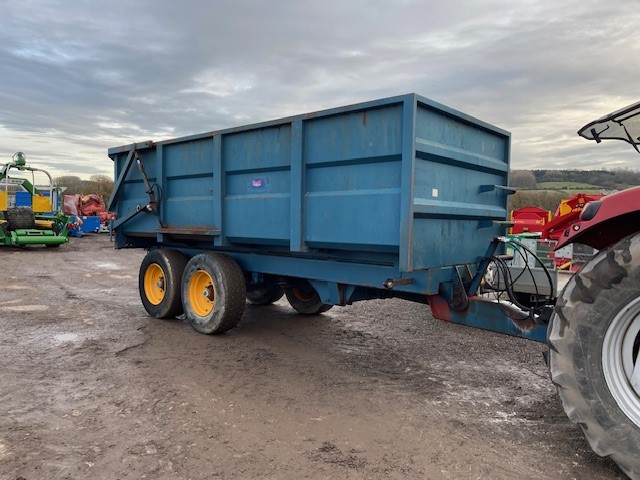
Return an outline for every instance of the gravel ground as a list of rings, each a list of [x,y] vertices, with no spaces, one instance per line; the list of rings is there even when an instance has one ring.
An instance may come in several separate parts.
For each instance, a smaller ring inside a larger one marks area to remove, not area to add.
[[[75,239],[60,248],[0,249],[3,270],[0,297],[0,478],[11,480],[62,479],[209,479],[213,478],[476,479],[624,479],[613,463],[592,453],[578,428],[567,420],[541,357],[544,345],[432,320],[428,307],[399,300],[362,302],[314,317],[298,316],[283,299],[269,308],[248,305],[239,327],[221,336],[199,335],[181,320],[156,320],[146,315],[138,296],[137,277],[143,250],[113,250],[106,234]]]

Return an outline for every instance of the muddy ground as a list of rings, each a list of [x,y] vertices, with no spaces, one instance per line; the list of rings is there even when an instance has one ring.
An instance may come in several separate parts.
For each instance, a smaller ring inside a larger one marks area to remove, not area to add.
[[[613,463],[593,455],[578,428],[567,421],[542,359],[543,345],[433,320],[426,306],[402,301],[371,301],[335,309],[316,317],[300,317],[282,300],[272,307],[247,307],[241,326],[221,336],[199,335],[181,320],[164,321],[148,317],[139,300],[137,284],[138,267],[145,252],[138,250],[114,251],[106,234],[76,239],[61,248],[0,249],[0,478],[11,480],[60,479],[197,479],[223,478],[464,479],[596,479],[623,478]]]

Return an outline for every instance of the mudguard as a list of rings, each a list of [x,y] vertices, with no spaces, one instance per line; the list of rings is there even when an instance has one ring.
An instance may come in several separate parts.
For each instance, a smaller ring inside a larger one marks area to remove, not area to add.
[[[578,243],[585,244],[600,250],[619,241],[630,234],[640,231],[640,187],[633,187],[605,197],[600,200],[588,203],[581,212],[580,220],[566,229],[559,239],[555,250],[572,243]]]

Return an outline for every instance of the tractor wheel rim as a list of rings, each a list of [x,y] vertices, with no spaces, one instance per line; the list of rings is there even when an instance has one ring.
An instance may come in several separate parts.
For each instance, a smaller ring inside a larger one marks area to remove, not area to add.
[[[189,300],[195,314],[200,317],[206,317],[212,312],[215,306],[215,299],[216,293],[212,277],[205,271],[199,270],[194,273],[189,284]]]
[[[602,357],[603,373],[609,390],[620,408],[628,418],[640,428],[640,358],[638,354],[638,349],[640,334],[640,296],[623,308],[614,318],[610,324],[603,340]]]
[[[163,301],[166,292],[165,287],[166,287],[165,280],[165,274],[162,268],[156,263],[152,263],[146,270],[144,276],[144,291],[148,301],[153,305],[158,305]]]

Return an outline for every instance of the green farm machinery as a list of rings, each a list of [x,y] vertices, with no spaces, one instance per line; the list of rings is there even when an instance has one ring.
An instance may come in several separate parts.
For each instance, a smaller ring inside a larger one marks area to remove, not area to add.
[[[52,177],[47,171],[26,165],[25,155],[20,151],[13,155],[11,162],[7,163],[0,168],[0,246],[13,246],[44,245],[48,247],[57,247],[68,242],[68,223],[69,219],[60,212],[58,190],[54,185]],[[35,187],[35,175],[37,171],[46,175],[48,182],[48,187]],[[25,178],[30,173],[31,179]]]

